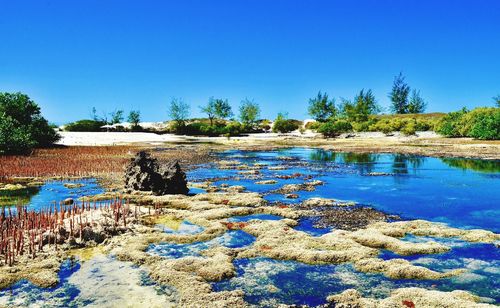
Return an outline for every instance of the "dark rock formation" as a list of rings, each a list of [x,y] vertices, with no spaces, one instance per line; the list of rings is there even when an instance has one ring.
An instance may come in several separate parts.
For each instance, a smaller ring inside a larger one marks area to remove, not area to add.
[[[126,170],[125,181],[125,189],[129,192],[136,190],[141,191],[152,191],[154,195],[177,194],[187,194],[189,190],[187,187],[186,175],[181,169],[177,161],[170,162],[165,164],[159,164],[156,158],[151,158],[149,154],[143,151],[141,151],[133,158]]]

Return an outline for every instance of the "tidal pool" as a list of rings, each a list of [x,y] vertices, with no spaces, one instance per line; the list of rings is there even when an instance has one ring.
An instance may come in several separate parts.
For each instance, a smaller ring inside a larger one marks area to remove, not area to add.
[[[339,153],[330,151],[306,148],[291,148],[265,152],[253,151],[229,151],[219,154],[223,160],[234,160],[249,166],[260,166],[258,175],[247,177],[237,169],[218,169],[216,165],[209,166],[191,171],[188,175],[189,181],[215,180],[214,184],[244,185],[248,190],[265,194],[266,200],[290,203],[297,203],[312,197],[319,197],[353,201],[359,204],[368,205],[390,214],[397,214],[406,219],[421,219],[447,223],[451,226],[465,228],[481,228],[500,233],[500,161],[489,161],[470,159],[448,158],[437,158],[397,154],[373,154]],[[322,180],[325,185],[317,186],[315,191],[298,191],[299,199],[287,199],[281,194],[276,194],[272,192],[286,184],[296,184],[305,182],[305,177],[311,177],[315,180]],[[255,182],[269,179],[277,180],[277,184],[267,185],[260,185]],[[270,166],[285,166],[284,170],[269,169]],[[283,179],[283,176],[293,176],[289,179]]]
[[[5,207],[10,206],[21,205],[25,206],[29,210],[38,210],[40,209],[69,198],[76,200],[81,197],[94,195],[102,193],[105,191],[98,183],[96,179],[88,178],[89,179],[67,180],[47,181],[39,186],[29,187],[20,191],[4,191],[1,195],[1,205]]]
[[[239,161],[238,165],[205,164],[187,172],[188,180],[193,182],[212,181],[214,185],[243,185],[247,191],[261,193],[271,206],[299,203],[309,198],[318,197],[353,202],[358,206],[369,206],[386,213],[398,215],[403,219],[423,219],[462,228],[478,228],[500,232],[500,161],[485,161],[470,159],[424,157],[398,154],[364,154],[342,153],[306,148],[291,148],[272,151],[229,151],[218,154],[225,161]],[[384,297],[397,288],[414,286],[445,291],[464,290],[474,293],[487,302],[500,304],[500,256],[498,244],[473,244],[454,238],[440,238],[407,236],[402,240],[420,242],[437,241],[451,248],[448,252],[437,254],[402,256],[383,250],[378,257],[383,259],[402,258],[419,265],[441,272],[465,267],[466,272],[450,279],[432,280],[393,280],[379,274],[369,274],[356,271],[351,264],[330,265],[311,265],[293,261],[276,260],[267,258],[235,259],[236,276],[211,284],[215,291],[240,289],[245,291],[245,300],[257,306],[272,307],[281,303],[313,306],[326,303],[326,296],[354,287],[365,296]],[[60,272],[61,281],[55,288],[40,289],[25,281],[20,281],[11,287],[0,291],[0,306],[53,306],[66,307],[88,305],[97,306],[123,304],[135,300],[150,306],[175,306],[177,299],[176,291],[170,287],[157,285],[150,280],[147,271],[128,263],[118,261],[109,256],[100,256],[84,262],[64,262]],[[241,230],[230,230],[209,241],[186,244],[166,243],[153,244],[148,247],[148,253],[168,258],[202,257],[205,250],[219,246],[244,249],[253,245],[256,237]],[[66,181],[51,181],[35,189],[20,202],[32,209],[40,209],[54,201],[96,194],[104,191],[94,179],[84,179],[70,183],[82,184],[72,188],[65,186]],[[202,233],[204,228],[182,219],[163,217],[152,224],[163,232],[183,235]],[[324,185],[315,186],[315,191],[296,191],[297,199],[289,199],[276,190],[287,184],[299,184],[319,179]],[[334,227],[318,228],[314,227],[317,217],[301,217],[294,228],[317,237],[332,231]],[[267,220],[280,220],[280,216],[265,214],[228,217],[229,222],[247,222],[254,219]],[[190,193],[203,193],[203,189],[192,189]]]
[[[88,260],[82,261],[69,259],[63,263],[59,272],[60,283],[51,288],[40,288],[23,279],[10,287],[0,291],[0,306],[13,307],[94,307],[127,306],[133,303],[137,306],[146,307],[174,307],[177,301],[177,294],[174,288],[166,286],[159,286],[152,282],[146,271],[130,263],[118,261],[111,257],[98,254]]]
[[[339,153],[314,149],[292,148],[265,152],[241,151],[228,151],[221,154],[222,160],[235,161],[247,167],[221,168],[215,164],[208,168],[194,170],[188,175],[191,181],[212,180],[214,184],[243,185],[246,190],[263,194],[268,201],[289,204],[301,202],[313,196],[354,202],[359,205],[366,205],[390,214],[397,214],[403,219],[424,219],[466,229],[477,228],[500,232],[500,161],[486,161],[470,159],[425,157],[397,154],[369,154]],[[500,303],[500,270],[500,257],[496,244],[471,244],[455,239],[439,239],[423,237],[408,237],[404,240],[419,241],[435,240],[452,248],[449,252],[440,254],[401,256],[382,250],[381,259],[404,258],[416,264],[440,271],[465,268],[466,272],[450,279],[434,280],[392,280],[378,274],[358,273],[350,264],[334,265],[309,265],[291,261],[283,261],[264,258],[246,259],[236,259],[234,263],[237,270],[237,276],[212,284],[216,290],[226,290],[241,289],[245,291],[247,301],[258,306],[274,306],[279,303],[316,305],[325,303],[326,296],[351,288],[356,288],[366,296],[380,297],[387,296],[394,288],[415,286],[446,291],[457,290],[467,290],[492,303]],[[276,190],[286,184],[299,184],[311,180],[320,180],[324,182],[313,191],[297,191],[298,199],[288,199]],[[321,229],[313,227],[316,217],[301,218],[295,229],[317,236],[330,232],[332,228]],[[276,180],[275,184],[263,185],[257,183],[264,180]],[[244,169],[259,170],[253,173],[245,173]]]

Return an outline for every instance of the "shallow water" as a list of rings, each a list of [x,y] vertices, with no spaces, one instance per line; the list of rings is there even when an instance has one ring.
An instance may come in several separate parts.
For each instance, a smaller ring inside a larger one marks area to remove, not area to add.
[[[249,191],[262,193],[268,201],[288,204],[301,202],[312,197],[330,198],[370,206],[390,214],[398,214],[404,219],[424,219],[463,228],[479,228],[500,232],[500,161],[484,161],[468,159],[420,157],[396,154],[367,154],[337,153],[314,149],[293,148],[281,150],[261,152],[241,151],[230,151],[219,154],[226,160],[236,160],[251,167],[261,163],[258,175],[244,175],[245,170],[219,169],[216,164],[207,164],[188,172],[188,181],[199,182],[212,179],[215,184],[243,185]],[[446,291],[458,289],[470,291],[490,302],[500,303],[500,251],[494,244],[472,244],[456,239],[407,236],[404,241],[438,241],[452,248],[449,252],[440,254],[401,256],[382,250],[380,259],[403,258],[415,264],[439,271],[466,268],[465,273],[451,279],[433,280],[391,280],[379,274],[358,273],[350,264],[332,265],[310,265],[292,261],[283,261],[266,258],[238,259],[234,260],[237,276],[211,284],[215,290],[245,290],[247,302],[258,306],[271,307],[280,303],[316,305],[326,303],[326,296],[354,287],[366,296],[385,297],[395,288],[415,286]],[[167,306],[176,303],[176,291],[166,286],[159,286],[152,282],[145,271],[128,263],[117,261],[111,257],[101,256],[85,262],[64,262],[60,272],[61,281],[55,288],[40,289],[22,280],[10,288],[0,292],[0,305],[27,306],[39,305],[66,307],[88,305],[124,304],[133,300],[152,306],[162,303]],[[203,257],[203,252],[213,247],[244,248],[253,244],[255,237],[241,230],[231,230],[209,241],[186,244],[164,243],[149,246],[148,252],[168,258]],[[93,178],[70,183],[83,183],[82,188],[64,188],[65,181],[48,182],[23,201],[28,207],[36,210],[54,201],[101,193],[103,190]],[[202,227],[183,220],[166,219],[154,225],[164,232],[178,234],[194,234],[204,231]],[[289,199],[273,191],[287,184],[298,184],[312,180],[320,180],[325,183],[312,192],[298,191],[298,199]],[[300,218],[295,229],[317,236],[330,232],[333,228],[314,228],[316,217]],[[253,219],[278,220],[280,216],[263,214],[230,217],[229,222],[245,222]],[[278,183],[262,185],[255,182],[273,179]],[[201,193],[202,189],[192,189],[190,193]],[[271,170],[278,166],[284,170]]]
[[[255,178],[249,179],[240,174],[240,170],[219,170],[215,168],[202,168],[194,170],[187,175],[191,181],[200,181],[206,179],[228,178],[215,181],[215,184],[244,185],[247,190],[267,194],[265,198],[270,201],[278,201],[290,203],[297,203],[311,197],[319,197],[354,201],[360,204],[367,205],[391,214],[397,214],[406,219],[422,219],[447,223],[451,226],[466,228],[481,228],[500,233],[500,161],[487,161],[452,158],[436,158],[394,154],[367,154],[341,153],[305,148],[288,149],[264,152],[238,151],[222,152],[221,157],[226,160],[236,160],[251,166],[256,163],[263,163],[269,166],[284,165],[286,170],[270,170],[266,167],[259,169],[260,174]],[[273,194],[272,191],[286,184],[303,183],[306,175],[312,175],[314,180],[318,179],[326,183],[312,192],[300,191],[298,199],[287,199],[281,194]],[[254,182],[267,179],[277,180],[278,184],[266,185],[259,185]],[[301,173],[301,177],[290,179],[279,179],[275,176],[290,175]],[[373,172],[388,174],[384,176],[368,176]],[[290,157],[292,160],[282,160],[281,157]]]
[[[154,284],[144,270],[127,262],[120,262],[111,257],[102,255],[97,255],[84,262],[69,259],[62,264],[59,274],[60,282],[53,288],[39,288],[27,281],[23,280],[6,289],[0,291],[0,306],[21,307],[81,307],[126,306],[134,302],[136,306],[147,307],[171,307],[176,303],[177,297],[175,289]]]
[[[248,191],[263,193],[269,202],[297,203],[312,197],[320,197],[346,201],[353,201],[357,204],[370,206],[387,213],[400,215],[404,219],[421,219],[446,223],[451,226],[465,228],[479,228],[500,232],[500,161],[490,161],[450,158],[445,159],[394,154],[367,154],[337,153],[315,149],[293,148],[283,150],[263,152],[228,151],[220,155],[226,160],[236,160],[251,167],[255,164],[266,164],[259,171],[258,175],[245,176],[240,170],[227,169],[219,170],[215,168],[194,170],[189,175],[190,181],[214,180],[214,184],[244,185]],[[282,261],[263,258],[235,260],[238,276],[213,284],[216,290],[243,289],[246,293],[246,300],[259,306],[272,306],[278,303],[315,305],[325,303],[326,296],[351,288],[356,288],[365,295],[379,297],[388,295],[393,288],[415,286],[446,291],[458,289],[470,291],[490,302],[500,302],[500,270],[500,254],[494,244],[471,244],[455,239],[434,239],[419,237],[408,237],[404,240],[423,241],[435,240],[451,247],[452,251],[442,254],[409,256],[404,258],[417,265],[440,271],[462,268],[467,269],[466,273],[450,279],[434,280],[392,280],[378,274],[357,273],[349,264],[335,265],[308,265],[292,261]],[[320,180],[325,183],[312,192],[298,191],[298,199],[289,199],[273,191],[287,184],[299,184],[309,180]],[[319,229],[313,226],[316,218],[301,218],[295,229],[317,236],[330,232],[332,228]],[[383,250],[381,258],[401,258],[401,256]],[[277,184],[259,185],[254,182],[271,179],[276,180]],[[268,166],[284,166],[284,170],[269,170]],[[284,179],[282,175],[290,175],[290,179]]]
[[[58,203],[68,198],[77,199],[84,196],[89,196],[102,193],[105,191],[98,183],[96,179],[90,178],[88,179],[82,179],[67,181],[48,181],[38,187],[32,187],[23,191],[22,197],[16,192],[4,192],[5,197],[10,194],[8,202],[6,197],[3,203],[1,204],[5,206],[13,206],[19,204],[26,206],[28,210],[37,210],[53,205],[55,201]],[[81,187],[69,188],[64,186],[64,184],[74,184],[81,185]]]

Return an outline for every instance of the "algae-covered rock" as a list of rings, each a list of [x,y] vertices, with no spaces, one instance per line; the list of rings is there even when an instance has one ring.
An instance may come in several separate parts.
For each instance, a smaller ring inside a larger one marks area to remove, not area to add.
[[[468,230],[454,228],[444,225],[446,224],[435,223],[423,220],[414,220],[410,221],[404,221],[388,223],[386,222],[382,222],[374,223],[367,228],[371,230],[376,230],[386,235],[393,237],[402,237],[408,234],[411,234],[417,236],[451,237],[456,237],[469,242],[473,242],[492,243],[500,240],[500,234],[497,234],[490,231],[478,229]]]
[[[450,308],[472,308],[495,307],[496,306],[483,303],[479,303],[479,298],[466,291],[457,290],[449,292],[439,291],[412,287],[414,288],[400,288],[392,291],[390,296],[384,299],[364,298],[357,290],[349,289],[339,294],[327,296],[328,302],[335,307],[366,308],[384,308],[407,307]]]
[[[73,189],[82,187],[85,185],[81,183],[64,183],[63,186],[69,189]]]
[[[260,185],[270,185],[275,184],[278,182],[275,180],[262,180],[264,181],[259,181],[255,182],[255,184]]]
[[[376,258],[367,258],[359,260],[354,263],[356,270],[367,272],[382,273],[387,277],[394,279],[437,279],[446,278],[458,275],[464,272],[464,269],[458,269],[443,273],[434,271],[421,266],[416,266],[404,259],[396,259],[384,260]]]

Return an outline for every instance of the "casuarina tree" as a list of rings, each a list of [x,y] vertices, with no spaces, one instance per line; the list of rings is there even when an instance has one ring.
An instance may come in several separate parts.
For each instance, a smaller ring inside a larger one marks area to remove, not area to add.
[[[393,113],[400,114],[404,114],[408,113],[408,99],[410,88],[406,82],[405,83],[405,78],[401,72],[394,80],[392,89],[390,93],[389,92],[389,97],[392,103],[391,109]]]
[[[308,111],[309,115],[313,117],[316,120],[320,122],[324,122],[330,119],[335,117],[337,112],[335,105],[335,99],[329,99],[327,93],[322,94],[320,90],[316,97],[309,99],[309,104]]]

